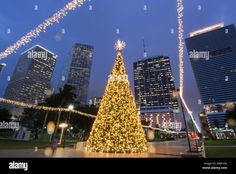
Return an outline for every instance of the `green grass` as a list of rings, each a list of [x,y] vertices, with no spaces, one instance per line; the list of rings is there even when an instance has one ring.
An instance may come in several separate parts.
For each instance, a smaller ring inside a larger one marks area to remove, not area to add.
[[[22,141],[7,139],[1,139],[0,142],[0,149],[26,149],[33,148],[37,146],[39,148],[44,148],[48,146],[49,146],[49,142],[43,141]]]
[[[236,144],[236,140],[209,140],[205,141],[205,147],[206,157],[211,158],[236,158]],[[231,146],[235,146],[235,147],[231,147]],[[220,147],[221,146],[223,147]]]
[[[205,149],[206,153],[206,157],[211,158],[236,158],[236,147],[206,147]]]
[[[228,146],[231,145],[229,146],[235,145],[236,147],[236,140],[205,140],[205,145],[208,146],[219,146],[221,145],[226,146],[224,145]]]

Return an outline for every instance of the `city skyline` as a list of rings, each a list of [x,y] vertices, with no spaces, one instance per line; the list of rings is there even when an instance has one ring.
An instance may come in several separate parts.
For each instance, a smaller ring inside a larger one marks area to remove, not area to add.
[[[175,118],[178,112],[179,115],[180,110],[178,107],[178,103],[177,99],[172,95],[176,89],[174,84],[174,80],[170,63],[170,58],[167,56],[156,56],[154,57],[147,57],[144,59],[134,62],[133,66],[134,76],[135,98],[138,110],[139,110],[141,119],[144,120],[153,120],[151,124],[152,124],[153,128],[157,126],[163,128],[165,123],[166,124],[165,128],[169,126],[173,123],[175,123]]]
[[[96,96],[102,96],[106,85],[106,79],[110,72],[112,63],[115,58],[115,51],[110,51],[115,41],[119,38],[125,39],[128,48],[124,50],[124,55],[128,73],[133,88],[132,63],[139,57],[143,56],[142,38],[146,43],[146,48],[148,55],[167,55],[172,58],[171,62],[175,79],[175,85],[178,86],[178,64],[177,35],[176,2],[158,2],[152,1],[148,2],[144,1],[134,2],[135,1],[127,2],[125,5],[119,2],[92,1],[86,2],[84,6],[69,15],[59,24],[52,27],[44,34],[19,50],[16,54],[11,55],[0,62],[8,65],[4,70],[1,76],[1,84],[6,83],[7,76],[12,73],[20,52],[38,43],[44,45],[58,55],[58,62],[53,79],[54,87],[60,76],[60,71],[67,56],[73,44],[79,42],[94,45],[95,51],[93,66],[92,70],[89,97]],[[4,22],[4,27],[0,25],[1,30],[0,34],[4,41],[0,44],[1,51],[18,38],[29,29],[41,22],[45,18],[64,5],[66,1],[58,3],[52,8],[46,5],[50,2],[39,2],[35,0],[31,2],[16,2],[17,6],[22,7],[16,10],[23,10],[22,16],[17,16],[6,11],[11,4],[5,1],[0,9],[0,17]],[[199,0],[195,2],[185,2],[185,37],[186,39],[191,31],[223,21],[227,24],[234,23],[234,19],[235,13],[233,8],[235,1],[221,2],[204,2]],[[196,85],[188,59],[187,53],[185,51],[185,90],[184,95],[189,97],[185,98],[195,113],[199,112],[201,107],[198,103],[199,96]],[[20,22],[21,17],[28,19],[23,27]],[[107,22],[103,24],[99,21],[105,17]],[[132,26],[127,24],[132,19]],[[35,10],[35,5],[38,5],[38,10]],[[92,4],[93,10],[88,10]],[[129,12],[132,5],[132,13]],[[30,13],[32,17],[27,17]],[[164,12],[168,9],[168,13]],[[106,3],[106,8],[103,7]]]

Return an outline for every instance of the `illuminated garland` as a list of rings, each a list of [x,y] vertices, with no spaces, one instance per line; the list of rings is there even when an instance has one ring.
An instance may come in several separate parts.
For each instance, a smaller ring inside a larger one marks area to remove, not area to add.
[[[21,47],[28,43],[34,38],[38,37],[41,32],[45,32],[47,28],[57,22],[68,14],[68,12],[76,9],[76,8],[81,6],[85,0],[72,0],[72,1],[68,3],[61,9],[55,13],[49,18],[47,19],[42,23],[22,37],[12,45],[7,48],[6,49],[5,51],[1,52],[0,53],[0,59],[4,58],[15,52]]]
[[[185,101],[183,96],[184,80],[184,64],[183,60],[184,46],[184,39],[183,35],[184,31],[183,26],[183,12],[184,8],[183,4],[183,0],[177,0],[177,4],[178,20],[178,35],[179,43],[178,47],[179,51],[179,77],[180,89],[179,94],[180,92],[180,98],[184,105],[184,106],[189,114],[194,124],[198,131],[199,133],[200,131],[200,129],[195,120],[192,112],[187,105]]]
[[[42,106],[38,106],[33,104],[22,102],[11,100],[3,98],[0,98],[0,102],[6,103],[10,104],[24,107],[29,108],[35,109],[37,110],[54,111],[58,111],[69,112],[74,113],[88,117],[95,118],[96,118],[96,116],[91,114],[85,113],[80,111],[67,109],[67,108],[54,107]]]
[[[168,133],[177,133],[174,131],[170,131],[159,128],[154,127],[150,126],[142,125],[143,128],[146,128],[154,130],[162,131]]]
[[[78,114],[84,116],[92,118],[96,118],[96,115],[94,115],[86,113],[79,111],[74,110],[70,110],[66,108],[52,107],[43,106],[39,106],[32,104],[16,101],[3,98],[0,98],[0,102],[6,103],[10,104],[24,107],[29,108],[35,109],[38,110],[53,111],[57,111],[70,112]],[[143,128],[148,128],[154,130],[164,131],[168,133],[172,133],[171,131],[163,130],[165,129],[155,128],[150,126],[142,125]]]

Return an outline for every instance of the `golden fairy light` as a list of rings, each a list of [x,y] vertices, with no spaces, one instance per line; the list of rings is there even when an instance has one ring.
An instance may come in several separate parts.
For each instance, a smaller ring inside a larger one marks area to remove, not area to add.
[[[198,131],[199,133],[200,131],[200,129],[195,120],[192,112],[189,108],[187,104],[184,99],[183,95],[184,83],[184,63],[183,59],[184,47],[184,38],[183,33],[184,35],[183,22],[183,12],[184,8],[183,4],[183,0],[177,0],[177,4],[178,22],[178,37],[179,43],[178,47],[179,51],[179,75],[180,91],[179,90],[180,97],[181,101],[182,99],[183,104],[190,116],[194,124]]]
[[[138,115],[136,106],[135,102],[126,73],[126,72],[121,52],[125,45],[122,41],[118,40],[115,47],[118,51],[118,53],[110,76],[109,77],[105,92],[100,105],[99,110],[94,123],[88,140],[86,146],[86,150],[90,152],[98,152],[121,153],[136,153],[147,152],[147,143],[140,119]]]
[[[25,35],[23,36],[17,41],[12,45],[5,49],[5,51],[1,52],[0,53],[0,59],[4,58],[15,52],[21,47],[28,43],[34,38],[38,37],[41,32],[45,32],[47,28],[55,23],[60,21],[64,17],[71,11],[76,9],[76,8],[81,6],[85,0],[72,0],[72,1],[68,3],[61,9],[55,13],[49,18],[44,21],[44,22],[40,24]]]
[[[96,118],[96,116],[91,114],[86,113],[76,110],[72,110],[69,108],[52,107],[42,106],[38,106],[33,104],[22,102],[17,101],[3,98],[0,98],[0,102],[6,103],[14,105],[23,107],[30,108],[37,110],[54,111],[55,111],[72,112],[78,114],[82,116],[84,116],[92,118]],[[149,126],[142,125],[143,128],[147,128],[152,130],[156,130],[163,131],[169,133],[175,133],[172,131],[170,131],[162,129]],[[49,127],[50,127],[50,131],[52,131],[54,122],[48,122],[50,123],[46,126]]]
[[[95,118],[96,116],[79,111],[75,110],[71,110],[67,108],[56,107],[40,106],[29,103],[17,101],[3,98],[0,98],[0,102],[6,103],[19,106],[23,107],[30,108],[38,110],[53,111],[59,111],[75,113],[81,115],[88,117]]]

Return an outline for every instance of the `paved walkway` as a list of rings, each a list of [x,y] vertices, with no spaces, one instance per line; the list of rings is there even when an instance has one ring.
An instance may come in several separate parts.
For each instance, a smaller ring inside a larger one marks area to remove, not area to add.
[[[34,158],[41,157],[63,157],[68,158],[66,157],[73,158],[83,157],[88,158],[171,158],[190,157],[194,157],[200,154],[196,153],[189,153],[188,150],[187,142],[184,140],[180,140],[178,141],[172,141],[160,142],[148,143],[148,153],[121,154],[119,153],[116,154],[112,153],[97,153],[85,152],[83,143],[79,143],[76,148],[59,148],[55,151],[54,155],[50,148],[40,149],[22,149],[4,150],[0,150],[0,157],[36,157]]]

